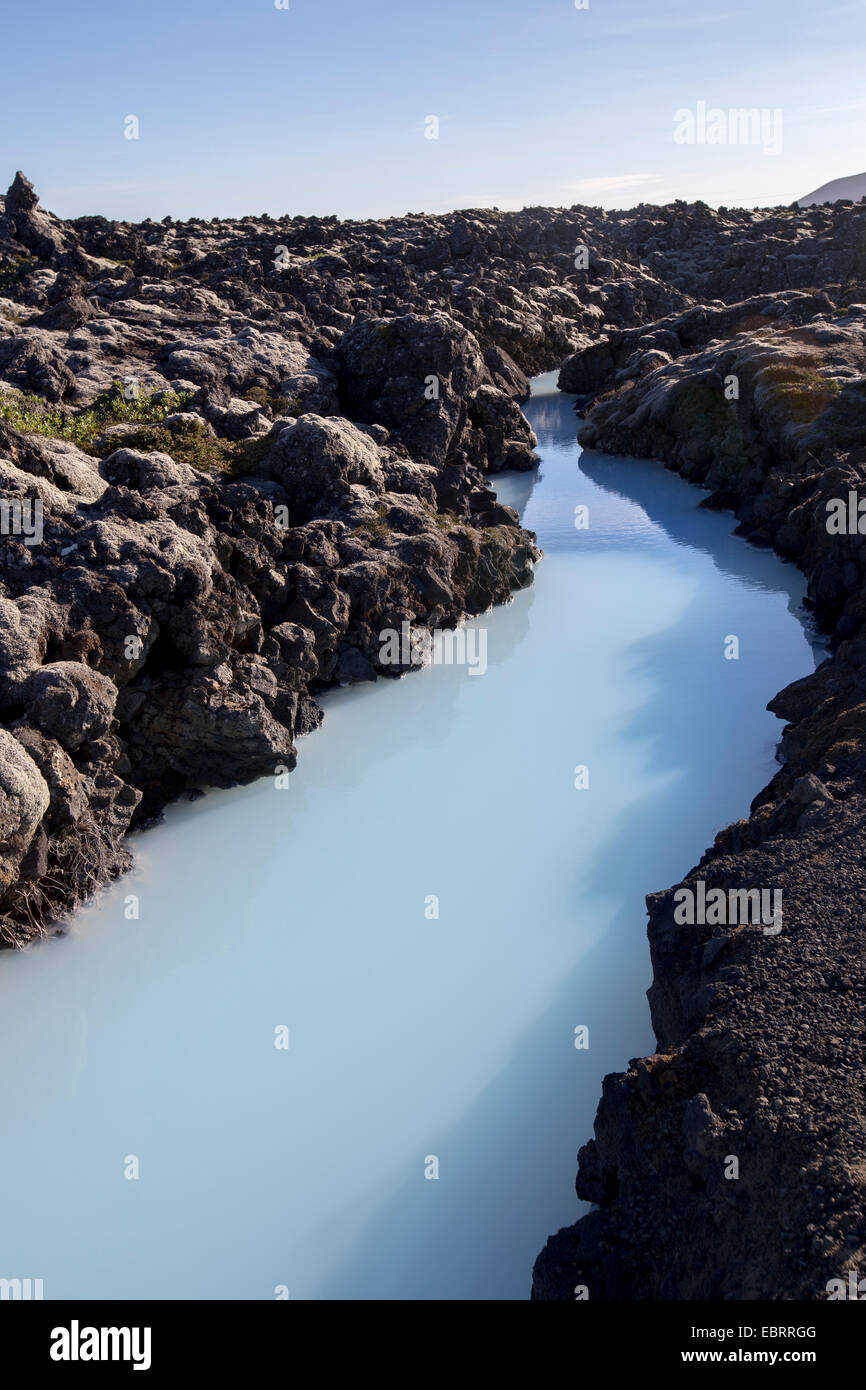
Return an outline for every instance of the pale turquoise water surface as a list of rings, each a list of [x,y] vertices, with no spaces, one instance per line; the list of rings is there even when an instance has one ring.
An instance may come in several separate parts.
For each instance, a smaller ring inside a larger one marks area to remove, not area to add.
[[[281,1285],[295,1298],[526,1298],[533,1260],[548,1234],[581,1212],[573,1191],[576,1148],[589,1137],[603,1074],[653,1047],[644,992],[650,980],[643,895],[678,880],[772,773],[780,724],[763,709],[775,690],[813,667],[797,571],[731,535],[732,518],[699,510],[702,494],[653,463],[579,454],[571,403],[542,378],[527,409],[540,439],[541,472],[499,480],[500,497],[521,507],[545,551],[533,588],[474,623],[487,629],[487,674],[452,666],[328,695],[324,728],[304,741],[288,791],[267,781],[172,809],[162,827],[136,838],[136,870],[75,919],[69,936],[0,959],[0,1277],[43,1278],[45,1297],[270,1298]],[[740,637],[740,661],[723,659],[727,635]],[[575,765],[589,766],[589,791],[573,788]],[[590,529],[574,529],[576,505],[590,506]],[[589,1025],[590,1049],[574,1049],[574,1028]],[[124,899],[139,895],[140,919],[125,920]],[[278,1025],[289,1027],[289,1050],[273,1047]],[[436,894],[439,919],[425,918],[425,899]],[[123,1177],[130,1155],[138,1157],[139,1180]],[[429,1155],[438,1158],[439,1179],[424,1178]]]

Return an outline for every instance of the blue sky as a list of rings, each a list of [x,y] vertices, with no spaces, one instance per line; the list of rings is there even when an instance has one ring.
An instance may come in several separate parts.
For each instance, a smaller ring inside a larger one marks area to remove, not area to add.
[[[33,179],[44,205],[66,217],[95,212],[119,218],[315,213],[365,217],[476,206],[590,203],[613,207],[680,197],[734,206],[786,203],[830,179],[866,170],[866,0],[746,0],[591,0],[583,11],[571,0],[291,0],[285,11],[270,0],[42,0],[39,5],[6,8],[4,73],[0,91],[0,186],[20,167]],[[783,112],[782,152],[768,156],[759,145],[676,144],[674,112],[709,107],[759,107]],[[124,117],[138,116],[139,140],[124,139]],[[439,119],[439,139],[425,139],[425,117]]]

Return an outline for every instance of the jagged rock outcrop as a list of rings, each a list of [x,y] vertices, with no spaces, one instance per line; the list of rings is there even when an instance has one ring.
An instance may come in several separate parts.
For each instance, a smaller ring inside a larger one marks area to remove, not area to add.
[[[335,349],[340,368],[341,395],[347,413],[354,419],[386,425],[415,458],[440,466],[462,459],[490,472],[506,468],[532,468],[538,460],[532,451],[537,440],[515,402],[496,385],[475,338],[444,312],[436,312],[425,318],[415,314],[386,319],[363,320],[347,331]]]
[[[0,850],[0,892],[5,891],[15,879],[49,804],[49,789],[37,765],[12,735],[5,730],[0,729]]]
[[[32,183],[19,170],[6,194],[3,213],[0,217],[0,236],[19,245],[40,259],[54,261],[63,255],[69,243],[58,220],[43,210],[40,206]]]

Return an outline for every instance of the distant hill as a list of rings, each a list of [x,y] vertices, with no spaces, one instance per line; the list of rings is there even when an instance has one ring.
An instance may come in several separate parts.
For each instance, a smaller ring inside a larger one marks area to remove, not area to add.
[[[798,206],[803,207],[840,200],[849,200],[858,201],[866,195],[866,172],[859,174],[833,180],[821,186],[798,200]]]

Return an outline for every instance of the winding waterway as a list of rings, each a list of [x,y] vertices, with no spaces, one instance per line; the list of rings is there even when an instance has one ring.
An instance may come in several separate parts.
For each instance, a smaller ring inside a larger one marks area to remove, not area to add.
[[[603,1075],[653,1047],[645,994],[650,977],[643,896],[683,877],[722,825],[740,816],[772,772],[780,725],[764,708],[773,693],[814,666],[797,571],[732,535],[732,517],[700,510],[701,493],[654,463],[580,453],[572,404],[541,377],[526,410],[539,436],[540,473],[497,479],[500,498],[518,507],[546,552],[531,589],[468,625],[486,631],[486,671],[436,664],[413,677],[329,693],[324,728],[304,741],[287,790],[266,781],[172,809],[161,827],[135,838],[136,869],[75,918],[67,935],[0,959],[0,1278],[42,1278],[45,1298],[271,1298],[508,1299],[527,1298],[533,1260],[550,1232],[581,1214],[573,1189],[576,1148],[589,1137]],[[728,636],[739,638],[739,660],[724,659]],[[128,895],[138,896],[139,917],[126,918]],[[574,526],[579,506],[589,507],[589,527]],[[588,1048],[574,1046],[578,1027],[588,1027]]]

